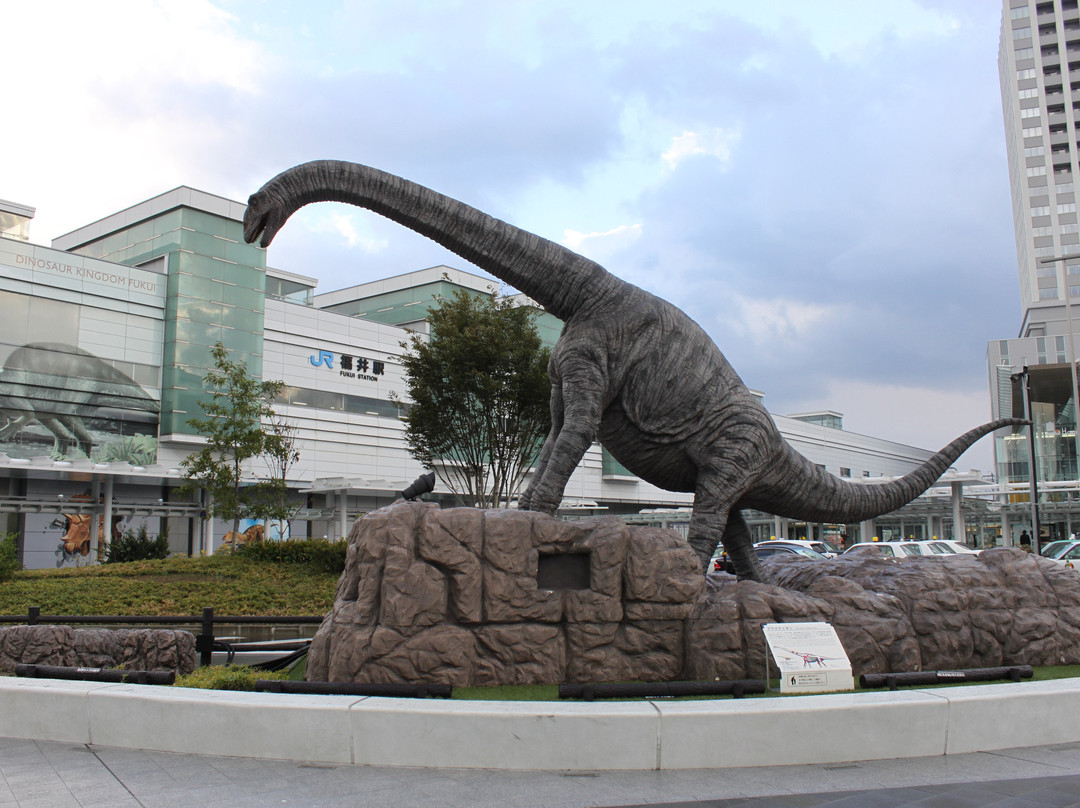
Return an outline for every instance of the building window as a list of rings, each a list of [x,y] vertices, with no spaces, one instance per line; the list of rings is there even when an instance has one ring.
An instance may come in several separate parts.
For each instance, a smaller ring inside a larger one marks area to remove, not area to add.
[[[1054,255],[1055,249],[1052,245],[1047,247],[1039,247],[1035,249],[1035,255],[1038,257],[1048,257]]]
[[[841,467],[840,470],[840,477],[851,478],[851,468]]]
[[[1040,299],[1044,300],[1049,299],[1057,299],[1058,297],[1056,289],[1039,289],[1039,295]]]
[[[1017,61],[1034,58],[1034,52],[1033,48],[1023,48],[1015,51],[1015,57]]]
[[[1057,205],[1057,213],[1060,214],[1067,213],[1076,212],[1076,203],[1063,203]]]
[[[1058,194],[1072,193],[1074,190],[1074,186],[1072,182],[1067,182],[1069,183],[1064,183],[1055,185],[1055,193]],[[1067,231],[1070,232],[1076,232],[1074,231]]]
[[[1026,171],[1028,177],[1045,176],[1047,172],[1047,169],[1045,165],[1041,166],[1028,167]]]
[[[1030,15],[1030,11],[1027,5],[1011,9],[1011,14],[1010,12],[1011,19],[1015,19],[1028,18]]]
[[[1031,37],[1031,27],[1024,27],[1022,28],[1013,29],[1012,34],[1013,39],[1017,40]]]
[[[1021,109],[1020,114],[1021,118],[1027,118],[1036,117],[1040,116],[1041,112],[1038,107],[1033,107],[1031,108]]]
[[[1041,156],[1045,154],[1045,147],[1041,145],[1035,147],[1025,148],[1025,157],[1034,157]]]
[[[1050,215],[1050,206],[1040,206],[1038,207],[1033,207],[1031,210],[1031,216],[1034,217],[1042,216],[1046,216]]]

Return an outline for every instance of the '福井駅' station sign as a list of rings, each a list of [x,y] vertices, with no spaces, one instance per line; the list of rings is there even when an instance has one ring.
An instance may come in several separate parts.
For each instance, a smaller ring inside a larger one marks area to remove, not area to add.
[[[330,370],[337,370],[340,376],[346,378],[377,382],[385,373],[385,362],[351,354],[338,354],[320,349],[317,354],[309,356],[309,363],[316,367],[324,367]]]

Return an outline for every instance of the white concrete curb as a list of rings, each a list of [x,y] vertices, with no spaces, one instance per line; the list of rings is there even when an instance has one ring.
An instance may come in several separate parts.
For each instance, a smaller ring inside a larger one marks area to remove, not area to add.
[[[176,752],[365,765],[548,770],[652,770],[823,763],[950,754],[1080,741],[1080,679],[922,690],[717,701],[571,702],[489,702],[276,694],[0,677],[0,736]]]

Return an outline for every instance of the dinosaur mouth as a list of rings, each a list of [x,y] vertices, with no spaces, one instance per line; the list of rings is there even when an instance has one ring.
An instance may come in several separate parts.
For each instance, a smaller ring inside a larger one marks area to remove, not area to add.
[[[255,213],[254,208],[249,201],[249,206],[246,211],[244,217],[244,238],[246,243],[253,243],[266,231],[266,213],[259,214]]]

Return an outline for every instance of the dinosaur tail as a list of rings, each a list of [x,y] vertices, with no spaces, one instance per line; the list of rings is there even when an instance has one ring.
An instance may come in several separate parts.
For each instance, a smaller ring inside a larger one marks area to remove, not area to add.
[[[387,172],[356,163],[324,160],[309,162],[287,170],[270,180],[250,198],[245,220],[245,239],[250,243],[261,237],[261,246],[266,247],[283,224],[299,207],[321,201],[337,201],[366,208],[420,233],[533,298],[554,315],[565,320],[585,302],[602,298],[604,291],[622,283],[601,266],[560,245],[520,229],[451,198]]]
[[[785,442],[775,467],[779,470],[765,490],[746,497],[753,506],[779,516],[819,522],[852,523],[889,513],[912,501],[933,485],[958,457],[980,438],[1002,427],[1026,425],[1027,421],[1014,418],[1004,418],[985,424],[969,431],[950,443],[913,471],[898,479],[879,484],[844,480],[813,464]]]

